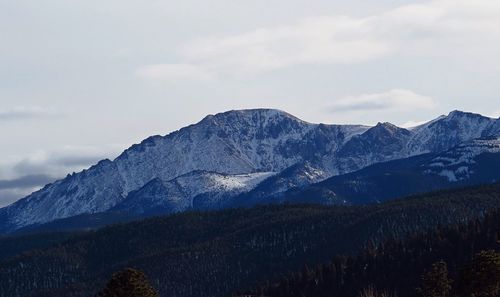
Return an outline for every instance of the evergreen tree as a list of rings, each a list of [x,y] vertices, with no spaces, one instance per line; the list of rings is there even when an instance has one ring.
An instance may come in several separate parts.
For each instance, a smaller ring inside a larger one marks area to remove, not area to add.
[[[472,262],[462,270],[461,276],[459,281],[458,292],[460,296],[486,297],[496,297],[500,296],[500,253],[491,250],[487,250],[476,254]]]
[[[448,270],[447,265],[444,261],[440,261],[433,264],[430,270],[422,276],[422,285],[420,289],[419,287],[419,292],[422,297],[449,297],[451,288],[451,281],[448,276]]]
[[[159,297],[158,293],[153,289],[146,278],[145,273],[134,269],[128,268],[121,271],[114,273],[111,278],[107,284],[95,297]]]
[[[385,291],[379,292],[372,287],[370,285],[370,287],[363,289],[358,296],[359,297],[396,297],[396,294],[392,294],[388,292]]]

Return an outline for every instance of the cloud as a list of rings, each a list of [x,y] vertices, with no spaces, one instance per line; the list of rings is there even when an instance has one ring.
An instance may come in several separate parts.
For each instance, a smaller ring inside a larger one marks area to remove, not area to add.
[[[428,120],[420,121],[414,121],[410,120],[400,125],[401,127],[406,128],[411,128],[416,127],[418,126],[429,122]]]
[[[10,189],[0,190],[0,207],[3,207],[8,205],[16,201],[20,198],[24,197],[28,195],[34,191],[38,189],[37,188],[29,189],[21,189],[17,188],[15,189]]]
[[[500,118],[500,110],[489,110],[491,111],[486,111],[484,114],[492,118]]]
[[[359,19],[343,16],[334,16],[332,17],[313,17],[302,19],[296,24],[267,28],[262,28],[249,32],[233,36],[198,41],[185,47],[185,53],[188,59],[222,69],[235,68],[244,71],[263,71],[277,69],[300,64],[336,64],[357,63],[383,56],[391,52],[393,46],[375,37],[374,32],[367,24],[368,19]]]
[[[39,189],[45,185],[52,182],[58,178],[42,174],[36,174],[34,175],[30,175],[22,176],[17,178],[5,180],[0,180],[0,207],[10,204],[21,198],[26,196],[35,191]]]
[[[47,184],[54,181],[56,178],[46,175],[40,174],[35,175],[28,175],[20,177],[15,179],[7,180],[0,180],[0,190],[15,189],[24,189],[28,188],[39,187]]]
[[[408,111],[424,109],[434,109],[439,104],[433,98],[426,96],[417,94],[410,90],[394,89],[383,93],[365,94],[354,96],[349,96],[334,102],[329,105],[328,109],[333,112],[358,112],[381,111],[385,111],[389,110],[394,111]]]
[[[49,151],[38,151],[10,165],[11,169],[12,175],[17,176],[34,175],[46,174],[52,176],[63,176],[69,173],[79,171],[88,167],[96,163],[101,159],[110,158],[118,154],[122,150],[121,146],[100,147],[86,146],[65,146],[58,149]]]
[[[26,157],[12,161],[0,163],[0,205],[12,202],[25,196],[39,189],[45,185],[65,176],[69,173],[78,172],[89,167],[102,159],[108,158],[112,158],[118,154],[122,149],[122,145],[112,145],[103,147],[83,146],[64,146],[58,149],[49,151],[37,151]]]
[[[487,50],[484,46],[478,47],[473,40],[500,32],[500,2],[488,0],[438,0],[417,4],[405,5],[376,14],[360,17],[337,15],[318,16],[299,19],[294,23],[268,27],[264,27],[234,35],[207,38],[193,41],[183,45],[178,49],[181,59],[181,64],[163,64],[147,66],[139,71],[141,76],[157,79],[187,78],[192,79],[211,77],[215,74],[254,73],[276,70],[298,65],[331,64],[354,64],[383,58],[399,53],[418,55],[449,55],[450,50],[469,53],[468,48]]]
[[[102,147],[86,146],[66,146],[53,150],[44,150],[36,151],[27,156],[20,158],[15,158],[11,160],[0,163],[0,180],[16,180],[27,176],[33,178],[38,178],[43,181],[43,176],[56,177],[63,177],[69,173],[80,171],[96,163],[101,159],[112,158],[117,155],[123,149],[121,145],[111,145]]]
[[[51,153],[43,153],[43,155],[40,154],[26,158],[20,161],[13,166],[13,169],[16,174],[22,174],[50,172],[55,173],[60,176],[64,175],[65,173],[85,168],[95,163],[99,160],[105,158],[101,155],[89,156],[58,156]]]
[[[36,106],[19,106],[8,109],[2,110],[0,108],[0,120],[15,120],[32,119],[36,119],[50,117],[57,117],[63,115],[54,108],[47,108]]]
[[[154,65],[149,65],[139,68],[136,73],[140,77],[153,80],[167,81],[176,80],[209,80],[214,76],[209,71],[200,66],[192,64],[156,64]]]

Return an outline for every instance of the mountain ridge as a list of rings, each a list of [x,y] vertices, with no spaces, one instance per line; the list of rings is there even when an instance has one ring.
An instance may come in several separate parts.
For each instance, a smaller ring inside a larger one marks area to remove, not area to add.
[[[105,159],[87,169],[46,186],[40,190],[0,210],[0,233],[7,232],[35,223],[40,223],[84,213],[95,213],[109,210],[126,199],[131,192],[142,187],[155,178],[167,181],[188,173],[199,170],[232,175],[268,172],[279,173],[294,165],[306,162],[314,165],[314,170],[322,172],[321,179],[358,170],[375,163],[408,157],[424,153],[443,151],[463,142],[498,133],[499,121],[479,115],[457,111],[412,129],[401,128],[388,123],[380,123],[376,126],[311,124],[283,111],[271,109],[250,109],[246,110],[235,110],[207,116],[197,123],[177,130],[164,136],[152,136],[130,147],[113,160]],[[298,185],[293,176],[283,183],[284,189]],[[317,179],[305,179],[305,183],[317,182]],[[192,205],[192,201],[182,201],[183,205]],[[191,200],[195,197],[186,197]]]

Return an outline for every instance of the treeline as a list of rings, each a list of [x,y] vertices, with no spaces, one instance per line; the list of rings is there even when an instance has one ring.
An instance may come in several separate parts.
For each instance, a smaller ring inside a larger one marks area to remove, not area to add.
[[[500,296],[500,215],[500,211],[495,211],[486,215],[483,219],[449,227],[437,227],[428,233],[414,234],[404,240],[389,240],[380,245],[368,244],[357,256],[337,256],[330,263],[310,268],[306,266],[299,272],[294,273],[271,285],[265,285],[247,294],[250,295],[272,297],[365,297],[374,296],[435,297],[496,297]]]

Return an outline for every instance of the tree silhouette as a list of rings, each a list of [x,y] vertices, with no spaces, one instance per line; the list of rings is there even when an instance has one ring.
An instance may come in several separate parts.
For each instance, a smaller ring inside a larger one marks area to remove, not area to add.
[[[433,264],[430,270],[422,276],[422,285],[420,289],[419,287],[419,292],[422,297],[449,297],[451,288],[451,281],[448,276],[448,270],[447,265],[444,261],[440,261]]]
[[[147,279],[144,273],[134,269],[128,268],[121,271],[114,273],[111,278],[108,282],[106,286],[95,297],[159,297],[158,293],[152,288]]]
[[[463,269],[460,277],[458,289],[461,296],[488,297],[496,297],[500,296],[500,253],[496,252],[492,249],[487,251],[483,251],[475,255],[473,261]]]

